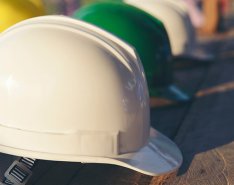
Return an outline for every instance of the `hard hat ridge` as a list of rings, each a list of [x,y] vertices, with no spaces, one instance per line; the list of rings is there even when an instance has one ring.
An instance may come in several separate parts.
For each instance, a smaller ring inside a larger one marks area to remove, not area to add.
[[[9,154],[39,159],[82,162],[117,164],[150,175],[156,175],[175,170],[181,165],[182,159],[181,153],[174,143],[157,131],[150,137],[149,97],[144,72],[139,59],[133,49],[125,43],[114,36],[96,27],[84,22],[59,16],[45,16],[24,21],[3,32],[0,41],[0,89],[1,93],[0,100],[0,151]],[[156,150],[162,150],[167,155],[163,156]],[[151,166],[148,157],[154,158]]]

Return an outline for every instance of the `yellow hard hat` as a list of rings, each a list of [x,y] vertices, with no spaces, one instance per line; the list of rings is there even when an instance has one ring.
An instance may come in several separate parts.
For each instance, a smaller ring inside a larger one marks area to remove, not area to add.
[[[28,0],[31,1],[36,7],[37,5],[37,7],[42,14],[43,14],[47,11],[45,11],[45,7],[44,4],[42,0]]]
[[[4,31],[4,30],[18,22],[19,22],[26,19],[38,16],[43,15],[43,12],[41,8],[39,8],[39,4],[38,2],[38,6],[27,0],[0,0],[0,32]],[[31,0],[34,1],[36,2],[36,0]]]

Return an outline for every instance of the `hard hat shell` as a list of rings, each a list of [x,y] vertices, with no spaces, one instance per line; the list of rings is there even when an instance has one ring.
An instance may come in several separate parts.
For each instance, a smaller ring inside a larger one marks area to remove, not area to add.
[[[188,8],[185,2],[183,1],[185,0],[166,0],[163,2],[170,4],[174,6],[174,8],[176,8],[182,13],[183,11],[184,14],[188,14]],[[157,0],[155,0],[157,1],[159,1]],[[160,1],[162,0],[159,0]]]
[[[188,95],[183,92],[171,83],[173,83],[173,78],[170,59],[171,59],[171,52],[170,45],[166,31],[162,23],[148,14],[141,10],[132,6],[122,3],[104,2],[100,2],[85,6],[74,13],[73,17],[93,24],[115,35],[131,45],[135,48],[139,55],[143,64],[145,71],[151,97],[160,96],[179,101],[185,101],[189,100]],[[167,96],[164,91],[167,91]],[[163,88],[167,90],[159,90],[164,89]]]
[[[187,11],[186,11],[185,7],[179,6],[175,6],[175,3],[172,3],[172,0],[125,0],[123,1],[141,9],[163,22],[168,34],[171,46],[172,52],[174,56],[182,56],[187,57],[193,59],[209,60],[213,59],[213,56],[199,49],[197,43],[195,31],[192,24]]]
[[[166,1],[159,0],[155,0],[163,3],[164,3],[171,7],[173,12],[173,10],[177,12],[177,14],[179,14],[184,23],[186,31],[189,36],[188,38],[189,38],[187,42],[190,42],[187,44],[190,44],[192,49],[195,49],[197,45],[196,33],[190,18],[187,5],[186,4],[183,0],[164,0]]]
[[[195,42],[194,32],[191,32],[191,25],[186,25],[187,19],[190,17],[186,17],[181,14],[185,12],[180,12],[180,10],[176,7],[171,4],[170,3],[163,0],[125,0],[125,2],[137,7],[149,13],[158,19],[162,21],[167,31],[170,41],[173,55],[179,55],[184,54],[187,52],[191,52],[189,51],[193,49],[194,40]]]
[[[181,165],[182,159],[181,153],[174,143],[157,131],[149,135],[150,124],[149,113],[149,97],[143,69],[139,59],[132,48],[117,38],[98,28],[83,22],[60,16],[45,16],[24,21],[12,27],[3,33],[0,39],[0,102],[0,152],[40,159],[115,164],[133,169],[149,175],[155,175],[169,172],[175,170]]]
[[[36,7],[33,3],[27,0],[0,0],[0,18],[1,22],[0,27],[0,32],[4,31],[4,30],[18,22],[19,22],[26,19],[42,15],[42,14],[41,10]]]

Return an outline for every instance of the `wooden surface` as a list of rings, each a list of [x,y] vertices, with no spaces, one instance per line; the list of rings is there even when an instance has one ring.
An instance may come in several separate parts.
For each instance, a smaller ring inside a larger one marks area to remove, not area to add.
[[[199,27],[199,32],[202,34],[207,34],[205,35],[211,34],[217,31],[218,24],[220,17],[219,13],[220,14],[221,13],[220,10],[220,0],[202,0],[202,6],[203,4],[202,12],[204,16],[204,24],[200,29]]]
[[[181,149],[184,157],[184,161],[182,166],[176,175],[175,173],[153,178],[133,171],[125,168],[112,165],[56,162],[40,161],[32,178],[29,183],[31,185],[156,185],[160,184],[185,185],[234,185],[234,89],[232,84],[234,83],[234,37],[229,35],[225,35],[221,37],[209,38],[203,46],[216,54],[216,62],[211,65],[202,67],[202,66],[177,71],[175,77],[178,84],[189,92],[194,93],[198,90],[197,97],[192,102],[181,105],[157,109],[151,109],[151,125],[175,141]]]

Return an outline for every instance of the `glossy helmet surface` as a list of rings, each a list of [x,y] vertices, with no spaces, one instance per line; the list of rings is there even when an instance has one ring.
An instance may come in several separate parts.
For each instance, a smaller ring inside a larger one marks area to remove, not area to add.
[[[104,31],[81,21],[59,16],[45,16],[24,21],[10,28],[1,35],[0,42],[0,102],[0,151],[9,154],[40,159],[97,163],[106,163],[115,164],[133,169],[149,175],[156,175],[175,170],[179,167],[182,161],[181,154],[176,145],[163,135],[156,131],[150,137],[149,100],[147,87],[143,69],[139,59],[132,48],[120,40]],[[151,156],[155,159],[153,163]]]

